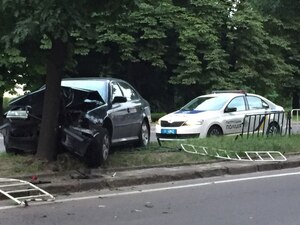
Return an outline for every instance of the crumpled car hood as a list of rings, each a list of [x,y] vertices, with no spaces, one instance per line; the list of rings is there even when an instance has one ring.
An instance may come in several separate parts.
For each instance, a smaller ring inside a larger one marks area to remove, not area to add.
[[[60,118],[58,123],[59,133],[59,141],[68,150],[80,155],[84,155],[88,147],[91,140],[97,131],[89,125],[94,123],[85,116],[89,112],[106,106],[106,104],[100,95],[97,91],[82,89],[67,87],[61,87],[61,93]],[[36,151],[38,137],[42,115],[45,87],[42,87],[41,89],[17,98],[11,101],[9,105],[10,110],[5,114],[6,118],[6,123],[0,127],[0,131],[7,137],[6,142],[7,148],[18,149],[28,152],[32,152]],[[97,116],[100,118],[104,116],[100,111]]]
[[[80,108],[83,110],[88,110],[96,107],[105,103],[100,94],[96,91],[91,90],[81,89],[66,87],[61,87],[62,104],[62,108],[68,110],[66,109]],[[11,101],[9,105],[11,110],[19,108],[27,108],[30,112],[30,114],[37,116],[41,116],[42,114],[43,101],[45,89],[45,86],[43,88],[25,95],[19,97]]]

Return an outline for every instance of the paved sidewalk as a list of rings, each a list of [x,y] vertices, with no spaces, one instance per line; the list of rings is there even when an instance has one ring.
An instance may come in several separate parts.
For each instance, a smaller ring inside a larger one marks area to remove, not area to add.
[[[95,169],[84,171],[76,171],[63,174],[43,174],[37,175],[37,185],[43,188],[52,194],[75,192],[93,189],[116,188],[116,187],[129,186],[153,183],[180,180],[199,178],[217,176],[221,176],[227,174],[239,174],[271,170],[300,167],[300,155],[290,155],[285,157],[287,157],[287,161],[279,162],[245,162],[229,161],[215,162],[207,164],[201,164],[186,166],[163,167],[151,168],[144,168],[128,170],[116,170],[118,171],[99,169]],[[31,179],[30,176],[24,176],[18,178],[29,181]]]

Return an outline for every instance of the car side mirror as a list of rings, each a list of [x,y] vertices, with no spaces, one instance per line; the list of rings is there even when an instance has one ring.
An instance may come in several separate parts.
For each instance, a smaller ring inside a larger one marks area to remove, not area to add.
[[[263,109],[269,109],[269,106],[267,105],[263,105]]]
[[[235,107],[227,107],[224,112],[226,113],[235,112],[237,111],[237,108]]]
[[[112,102],[112,104],[117,103],[122,103],[127,102],[127,98],[122,96],[118,96],[114,97],[114,98]]]

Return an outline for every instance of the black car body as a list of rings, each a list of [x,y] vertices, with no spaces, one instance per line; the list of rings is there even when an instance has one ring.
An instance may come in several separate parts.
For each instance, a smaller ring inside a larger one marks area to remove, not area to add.
[[[142,146],[148,146],[150,139],[150,124],[151,120],[150,107],[147,101],[143,99],[140,95],[133,87],[123,80],[111,78],[68,78],[61,81],[61,102],[58,127],[59,133],[59,143],[68,150],[88,159],[88,163],[92,165],[98,165],[107,159],[109,151],[111,145],[115,145],[127,142],[135,142]],[[45,87],[45,86],[36,91],[17,98],[10,102],[9,111],[5,114],[6,122],[2,127],[2,131],[4,139],[4,144],[7,152],[11,152],[17,150],[21,150],[25,152],[35,152],[37,147],[37,143],[42,115],[43,98]]]

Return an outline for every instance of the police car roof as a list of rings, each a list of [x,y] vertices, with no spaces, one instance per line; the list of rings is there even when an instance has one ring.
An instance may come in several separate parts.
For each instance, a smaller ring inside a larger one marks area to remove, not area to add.
[[[200,97],[211,97],[226,96],[230,97],[239,96],[243,96],[246,94],[240,93],[231,93],[227,92],[229,93],[215,93],[199,96]]]
[[[238,93],[242,94],[246,94],[248,93],[244,90],[214,90],[213,89],[212,94],[227,93],[235,93],[240,94]]]

